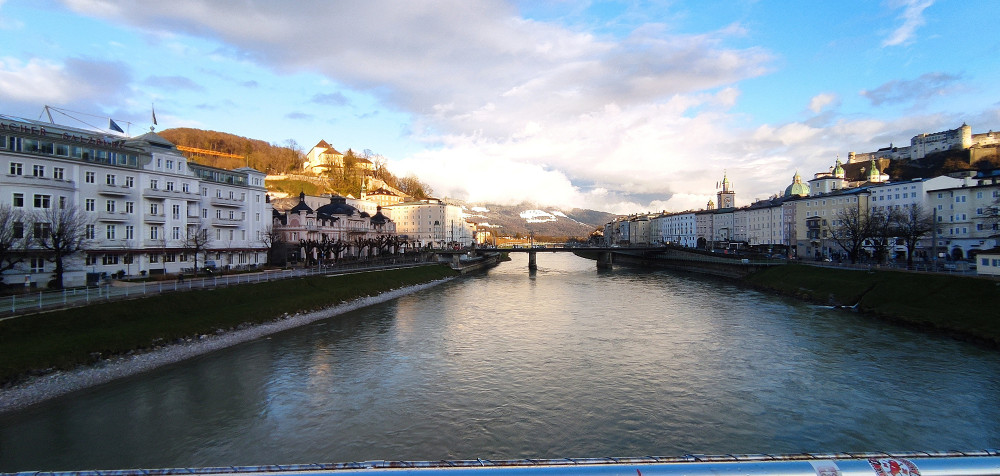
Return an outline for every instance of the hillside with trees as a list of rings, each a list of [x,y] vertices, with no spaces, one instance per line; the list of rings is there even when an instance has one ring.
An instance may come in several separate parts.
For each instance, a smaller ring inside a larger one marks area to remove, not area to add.
[[[220,154],[236,155],[240,158],[201,153],[181,151],[188,160],[204,165],[225,169],[233,169],[247,166],[264,172],[269,175],[287,175],[285,179],[267,181],[267,189],[294,195],[303,192],[312,195],[335,194],[359,196],[363,179],[367,177],[376,179],[412,197],[423,198],[430,196],[433,190],[415,176],[398,177],[389,171],[384,157],[367,149],[359,154],[350,149],[345,153],[344,167],[334,168],[324,174],[316,176],[306,176],[302,174],[302,165],[305,161],[305,152],[297,142],[290,139],[281,144],[275,144],[222,132],[188,128],[174,128],[158,132],[159,135],[178,146],[200,149]],[[361,158],[373,163],[374,170],[370,171],[357,167]]]

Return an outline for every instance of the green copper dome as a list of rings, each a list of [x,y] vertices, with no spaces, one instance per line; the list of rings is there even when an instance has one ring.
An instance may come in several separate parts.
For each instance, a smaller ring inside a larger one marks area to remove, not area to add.
[[[784,195],[785,197],[798,196],[808,196],[810,192],[810,188],[808,184],[802,181],[802,179],[797,170],[793,178],[793,182],[785,190]]]

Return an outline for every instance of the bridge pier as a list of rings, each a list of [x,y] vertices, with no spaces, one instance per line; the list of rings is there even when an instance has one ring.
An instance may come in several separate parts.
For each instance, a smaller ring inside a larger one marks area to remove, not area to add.
[[[460,256],[459,254],[452,254],[452,268],[457,269],[461,267]]]
[[[600,269],[613,269],[613,252],[599,252],[597,260],[597,267]]]
[[[529,251],[528,254],[528,266],[529,270],[537,270],[537,261],[536,254],[538,254],[534,251]]]

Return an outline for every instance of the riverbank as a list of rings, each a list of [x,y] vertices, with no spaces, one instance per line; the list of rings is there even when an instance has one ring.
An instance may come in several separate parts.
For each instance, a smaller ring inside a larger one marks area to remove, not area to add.
[[[0,382],[6,382],[0,390],[0,413],[14,410],[119,378],[133,375],[199,355],[409,294],[453,279],[458,274],[443,265],[358,273],[349,275],[317,276],[116,302],[22,317],[0,322]]]
[[[997,298],[1000,294],[1000,282],[981,278],[886,270],[855,270],[790,264],[766,268],[743,278],[743,282],[755,288],[788,296],[823,305],[836,306],[906,325],[950,334],[962,339],[1000,348],[1000,312],[997,308]]]

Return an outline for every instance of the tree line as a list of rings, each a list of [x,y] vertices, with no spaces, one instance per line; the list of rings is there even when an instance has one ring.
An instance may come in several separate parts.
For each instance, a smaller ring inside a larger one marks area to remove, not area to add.
[[[293,139],[289,139],[280,144],[253,139],[222,132],[189,128],[173,128],[157,133],[174,144],[222,153],[242,156],[243,158],[224,157],[183,152],[188,159],[204,165],[225,169],[233,169],[241,167],[250,167],[268,174],[285,174],[301,172],[305,157],[304,149]],[[427,198],[432,192],[430,187],[412,174],[401,178],[388,171],[386,158],[366,148],[361,154],[349,149],[344,154],[344,166],[333,168],[321,176],[329,182],[330,189],[342,195],[359,196],[363,181],[369,176],[376,178],[414,198]],[[358,165],[361,158],[372,162],[374,170],[368,171]],[[282,190],[294,194],[299,190]]]

